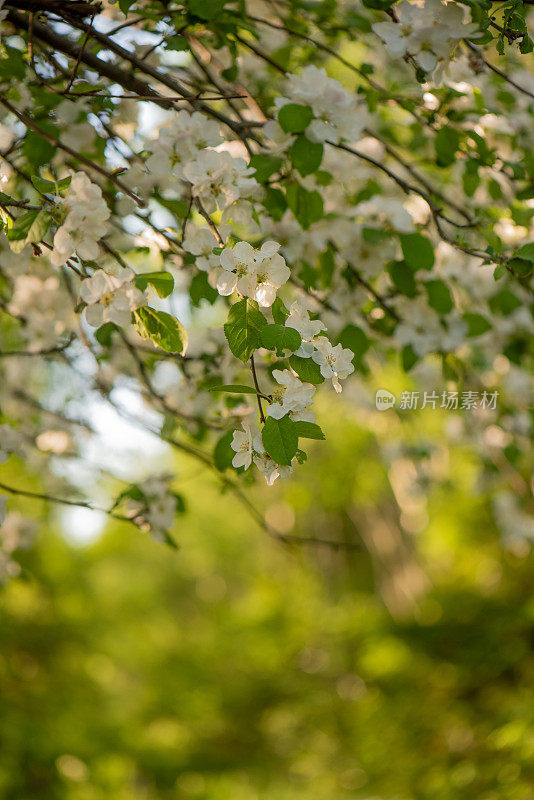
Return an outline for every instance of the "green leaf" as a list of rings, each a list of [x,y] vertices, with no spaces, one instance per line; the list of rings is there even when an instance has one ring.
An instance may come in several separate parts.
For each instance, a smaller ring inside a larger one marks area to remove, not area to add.
[[[296,133],[302,133],[307,127],[313,119],[313,110],[308,106],[293,103],[289,103],[281,107],[278,113],[278,121],[280,125],[285,132]]]
[[[31,177],[32,185],[42,194],[58,194],[69,187],[71,180],[70,176],[59,181],[51,181],[35,175]]]
[[[323,287],[327,288],[331,286],[335,270],[335,262],[334,251],[331,245],[329,244],[326,250],[322,253],[319,256],[320,280]]]
[[[363,5],[368,8],[378,10],[385,10],[392,6],[397,0],[362,0]]]
[[[231,66],[221,71],[221,75],[227,82],[232,83],[237,79],[238,73],[238,66],[235,61]]]
[[[38,243],[43,239],[49,227],[51,220],[50,214],[44,210],[32,210],[24,213],[17,217],[7,234],[11,250],[16,253],[20,253],[24,248],[27,243],[32,242]]]
[[[138,333],[144,338],[148,338],[156,345],[165,351],[185,355],[188,342],[187,332],[183,326],[176,318],[165,312],[153,309],[146,305],[134,311]]]
[[[395,287],[403,294],[409,297],[414,297],[417,293],[417,289],[412,270],[405,261],[391,261],[388,266],[388,272]]]
[[[276,354],[280,357],[284,357],[284,351],[288,350],[292,353],[298,349],[302,342],[301,336],[296,329],[277,324],[268,324],[262,329],[261,336],[261,342],[263,347],[270,350],[276,350]]]
[[[117,326],[111,322],[107,322],[97,329],[95,333],[95,337],[99,344],[104,347],[109,347],[112,342],[112,336],[113,332],[118,330]]]
[[[475,313],[466,313],[462,315],[464,320],[468,325],[467,337],[475,337],[485,333],[491,329],[491,325],[486,318],[479,314]]]
[[[200,300],[205,299],[212,305],[219,296],[217,290],[209,285],[207,273],[199,270],[193,277],[189,287],[189,292],[193,305],[198,307],[200,303]]]
[[[520,50],[521,54],[527,54],[533,52],[534,48],[534,44],[532,40],[526,33],[520,43]]]
[[[321,195],[316,191],[309,191],[296,182],[288,186],[286,192],[287,200],[289,207],[303,229],[308,229],[310,225],[323,217],[323,201]]]
[[[501,279],[506,273],[506,268],[503,264],[499,264],[495,269],[493,275],[494,280],[497,281]]]
[[[285,321],[289,315],[289,313],[282,300],[277,297],[274,301],[271,307],[272,315],[275,323],[279,325],[285,325]]]
[[[448,314],[452,309],[454,305],[450,290],[444,282],[440,280],[432,280],[424,283],[424,287],[427,293],[430,306],[440,314]]]
[[[167,199],[155,192],[155,198],[159,204],[166,208],[179,218],[184,219],[188,211],[189,205],[186,201],[171,199]]]
[[[211,20],[216,18],[224,8],[226,0],[189,0],[187,4],[190,13],[204,20]]]
[[[169,272],[165,271],[156,272],[142,273],[136,275],[134,279],[135,285],[141,290],[145,290],[148,284],[152,285],[159,297],[164,298],[169,296],[172,292],[174,288],[174,278]]]
[[[318,424],[302,421],[298,421],[293,424],[295,424],[299,438],[303,438],[321,440],[325,440],[325,435]]]
[[[296,425],[287,415],[278,420],[268,416],[262,431],[262,441],[266,451],[272,460],[281,465],[290,465],[292,460],[298,449],[298,435]]]
[[[316,289],[318,288],[318,281],[319,275],[318,270],[314,268],[306,261],[302,258],[302,269],[298,272],[298,276],[302,281],[304,285],[307,289],[311,288]]]
[[[235,451],[231,447],[231,443],[233,440],[233,431],[229,431],[219,439],[214,449],[214,460],[216,468],[220,471],[223,471],[232,465],[232,460],[235,455]]]
[[[254,351],[261,346],[261,332],[268,322],[259,310],[256,302],[249,299],[244,299],[232,305],[229,311],[228,319],[224,326],[225,335],[232,353],[238,358],[244,361],[248,360]]]
[[[321,374],[319,365],[314,362],[311,358],[304,358],[294,355],[289,358],[289,363],[291,367],[297,374],[302,381],[317,385],[323,383],[325,379]]]
[[[478,164],[473,161],[467,161],[462,179],[464,191],[469,197],[473,196],[481,181],[478,171]]]
[[[180,35],[178,35],[167,38],[164,45],[166,50],[180,51],[184,51],[189,49],[189,45],[188,41],[185,37]]]
[[[408,265],[414,270],[423,269],[427,270],[431,269],[434,264],[434,250],[431,241],[424,235],[417,233],[412,233],[408,234],[400,234],[400,241],[404,259]]]
[[[515,257],[530,261],[534,263],[534,242],[523,245],[517,250],[514,255]]]
[[[279,171],[283,163],[283,158],[272,156],[260,153],[258,154],[254,154],[250,159],[248,166],[256,170],[254,177],[259,183],[263,183],[269,179],[271,175]]]
[[[349,348],[354,354],[353,363],[355,364],[357,360],[361,359],[369,348],[371,343],[364,331],[359,327],[353,324],[349,324],[343,328],[338,338],[338,343],[342,344],[343,348]]]
[[[276,221],[280,221],[282,218],[287,208],[287,202],[284,194],[281,190],[270,186],[265,186],[265,195],[263,200],[263,204],[270,216]]]
[[[410,344],[404,346],[401,352],[401,361],[402,367],[405,372],[409,372],[413,367],[419,360],[419,356],[415,352]]]
[[[534,262],[523,258],[512,258],[508,263],[508,268],[518,277],[526,277],[531,274],[533,270],[533,266]]]
[[[234,394],[257,394],[256,390],[252,387],[244,385],[237,384],[235,385],[216,385],[209,388],[209,392],[224,392]]]
[[[434,145],[435,143],[436,162],[438,166],[443,167],[450,166],[455,160],[456,155],[460,142],[460,137],[458,132],[454,129],[450,127],[444,127],[439,130],[436,135]]]
[[[322,143],[312,142],[303,135],[298,135],[289,150],[290,161],[303,177],[304,177],[314,172],[319,168],[322,161],[324,148]]]
[[[45,164],[50,164],[56,152],[56,148],[51,144],[40,134],[34,131],[28,130],[25,135],[22,148],[22,152],[28,162],[36,167]],[[43,129],[52,127],[41,123]],[[54,128],[53,135],[57,135],[57,129]]]
[[[368,227],[364,226],[362,229],[362,237],[364,241],[370,244],[375,244],[379,243],[392,238],[392,232],[376,228]]]
[[[500,313],[506,316],[510,314],[522,305],[521,301],[519,299],[513,292],[505,288],[489,298],[488,305],[493,313]]]
[[[40,212],[36,210],[31,210],[23,213],[14,220],[13,224],[8,233],[8,239],[11,241],[26,240],[28,233]]]
[[[118,0],[118,4],[121,11],[125,16],[127,16],[130,9],[134,4],[136,0]]]
[[[5,37],[2,36],[2,46],[0,49],[0,76],[10,80],[17,79],[24,82],[27,65],[24,60],[23,51],[9,45],[5,43]]]

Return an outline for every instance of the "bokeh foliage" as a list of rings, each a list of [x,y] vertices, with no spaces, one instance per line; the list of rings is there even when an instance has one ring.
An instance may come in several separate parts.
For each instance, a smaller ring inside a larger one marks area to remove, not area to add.
[[[393,498],[389,476],[377,458],[380,435],[346,418],[330,421],[327,438],[295,480],[269,491],[255,488],[254,500],[273,524],[298,536],[341,538],[355,546],[352,550],[281,545],[256,528],[244,510],[185,462],[176,465],[184,480],[190,510],[172,533],[182,547],[177,553],[121,523],[110,524],[99,539],[83,547],[62,537],[57,516],[41,529],[36,547],[19,555],[23,575],[0,590],[0,796],[8,800],[319,800],[332,798],[528,800],[534,779],[533,680],[534,603],[531,594],[534,561],[528,551],[502,548],[471,458],[460,449],[448,448],[449,470],[444,479],[425,488],[426,520],[413,534],[401,534],[392,517],[388,537],[383,535]],[[408,441],[434,429],[436,446],[443,417],[431,413],[402,421],[402,433]],[[383,426],[383,439],[392,437],[393,418]]]

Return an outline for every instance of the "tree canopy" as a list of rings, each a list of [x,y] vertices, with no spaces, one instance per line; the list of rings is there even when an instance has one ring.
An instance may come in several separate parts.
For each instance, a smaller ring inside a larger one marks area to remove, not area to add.
[[[89,463],[101,408],[195,459],[266,527],[264,516],[250,501],[249,488],[262,474],[268,483],[292,479],[325,438],[330,420],[350,405],[369,413],[375,391],[385,391],[382,413],[400,419],[420,407],[450,411],[449,437],[461,437],[494,495],[494,510],[508,539],[531,537],[529,436],[533,322],[534,198],[532,45],[528,2],[476,0],[273,2],[225,0],[85,2],[2,2],[0,14],[0,214],[0,361],[2,368],[0,454],[24,459],[40,486],[0,481],[3,497],[34,493],[51,502],[101,508],[110,516],[127,520],[172,545],[169,529],[188,504],[172,475],[143,471],[142,455],[134,477]],[[401,397],[374,382],[376,375],[392,376],[399,367],[406,379]]]

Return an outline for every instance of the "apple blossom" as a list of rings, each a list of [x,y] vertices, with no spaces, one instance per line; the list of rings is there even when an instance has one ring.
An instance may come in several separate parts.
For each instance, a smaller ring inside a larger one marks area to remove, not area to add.
[[[342,391],[340,380],[344,379],[354,371],[354,366],[352,362],[354,354],[349,348],[343,348],[341,344],[333,346],[326,337],[320,336],[313,341],[316,349],[312,356],[313,361],[319,365],[322,376],[327,379],[331,377],[333,386],[338,393]]]
[[[136,288],[132,280],[134,273],[130,270],[125,268],[120,270],[115,274],[110,274],[102,270],[98,270],[89,278],[85,279],[82,283],[80,291],[80,297],[86,304],[85,316],[88,323],[94,327],[98,327],[107,322],[112,322],[119,326],[127,326],[131,320],[131,312],[146,303],[147,299],[144,292]]]
[[[287,369],[285,370],[273,370],[272,376],[282,388],[273,392],[274,401],[268,405],[266,413],[277,420],[289,413],[294,421],[302,420],[311,422],[315,422],[315,413],[305,410],[311,405],[316,389],[312,384],[304,383]]]

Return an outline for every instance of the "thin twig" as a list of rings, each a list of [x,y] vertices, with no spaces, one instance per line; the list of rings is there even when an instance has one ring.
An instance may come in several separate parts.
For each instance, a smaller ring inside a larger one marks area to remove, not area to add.
[[[57,504],[73,507],[78,507],[100,512],[115,519],[128,522],[135,525],[134,519],[125,515],[119,514],[111,510],[96,506],[87,501],[77,501],[56,497],[48,494],[35,492],[14,487],[0,481],[0,489],[13,495],[51,502]]]
[[[103,167],[87,158],[74,150],[55,137],[49,134],[29,117],[25,114],[17,109],[4,97],[0,95],[0,103],[5,107],[27,126],[39,134],[52,145],[61,149],[91,169],[95,171],[114,183],[120,190],[132,198],[139,207],[145,207],[143,201],[136,195],[112,173]]]
[[[200,214],[201,214],[208,224],[210,228],[215,235],[220,245],[224,247],[224,241],[221,236],[219,232],[217,227],[211,218],[208,213],[204,208],[199,198],[195,196],[194,201]]]
[[[80,50],[73,69],[70,80],[65,90],[65,94],[68,94],[73,84],[76,77],[77,73],[83,54],[91,33],[95,15],[96,15],[97,9],[95,8],[92,16],[87,30]]]
[[[252,354],[250,358],[250,364],[251,370],[254,386],[256,390],[257,401],[259,410],[260,418],[261,423],[264,424],[266,420],[264,414],[262,404],[262,397],[264,396],[261,390],[259,385],[255,366],[254,355]]]

